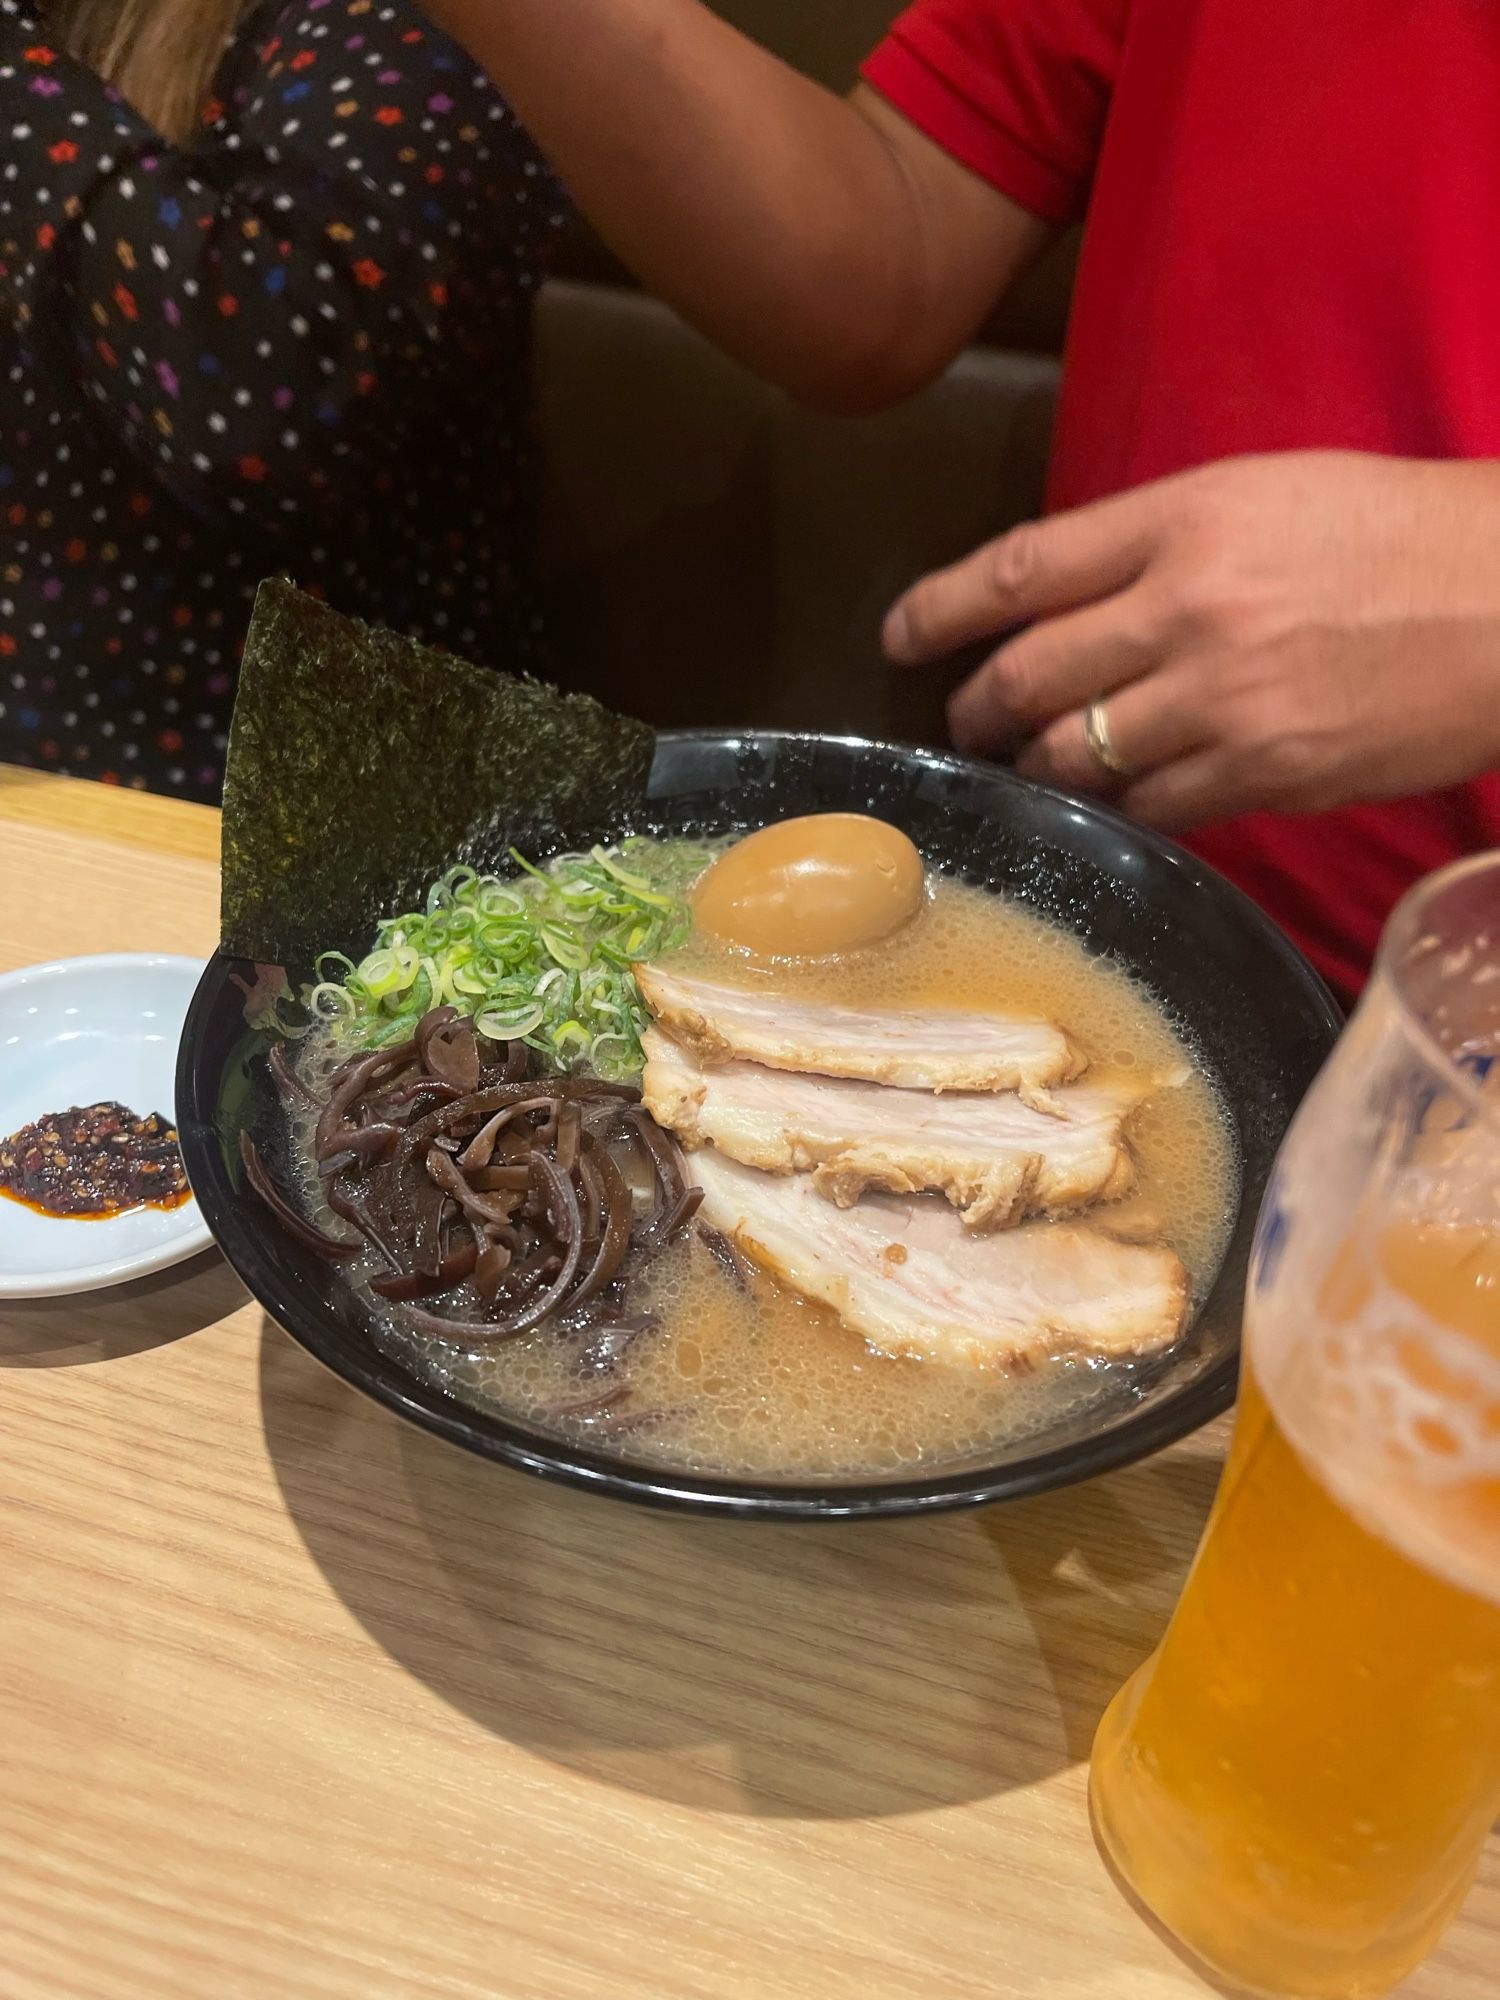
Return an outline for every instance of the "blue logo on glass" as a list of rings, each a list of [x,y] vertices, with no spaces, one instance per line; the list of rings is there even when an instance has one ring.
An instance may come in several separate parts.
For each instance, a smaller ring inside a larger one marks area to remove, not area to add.
[[[1259,1291],[1269,1289],[1276,1281],[1291,1229],[1290,1217],[1281,1200],[1282,1179],[1279,1172],[1273,1175],[1265,1197],[1258,1223],[1251,1259],[1251,1274],[1253,1287]]]

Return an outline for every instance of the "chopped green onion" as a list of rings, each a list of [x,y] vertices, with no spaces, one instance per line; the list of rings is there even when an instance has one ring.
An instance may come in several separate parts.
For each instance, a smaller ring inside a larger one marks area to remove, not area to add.
[[[420,963],[419,955],[407,945],[381,947],[368,956],[359,967],[350,969],[362,986],[367,997],[377,1002],[407,989],[415,981]]]
[[[483,1009],[475,1017],[476,1025],[482,1033],[495,1040],[523,1039],[531,1035],[541,1025],[543,1013],[540,1007],[508,1012],[500,1007]]]
[[[584,1052],[589,1048],[590,1040],[587,1030],[577,1021],[569,1020],[551,1034],[552,1047],[565,1064],[572,1055]]]
[[[662,843],[636,836],[620,847],[559,855],[542,867],[513,853],[519,874],[505,881],[459,865],[432,883],[421,906],[378,923],[373,948],[357,966],[340,954],[324,954],[307,1006],[367,1046],[384,1046],[408,1036],[431,1004],[448,1003],[471,1015],[482,1032],[496,1040],[525,1039],[564,1069],[585,1064],[607,1079],[633,1079],[640,1074],[646,1015],[633,974],[634,964],[668,953],[684,942],[691,928],[685,893],[714,850],[684,842]]]
[[[326,1019],[336,1019],[341,1016],[352,1017],[357,1011],[356,1002],[348,990],[329,982],[322,982],[314,987],[308,996],[307,1003],[312,1011]]]

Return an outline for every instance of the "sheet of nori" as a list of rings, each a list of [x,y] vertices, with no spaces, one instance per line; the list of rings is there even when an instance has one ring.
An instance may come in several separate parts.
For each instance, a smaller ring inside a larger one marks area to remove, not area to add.
[[[230,734],[224,795],[220,942],[227,952],[263,963],[305,969],[326,948],[362,952],[378,919],[414,905],[434,878],[459,859],[510,872],[505,850],[513,842],[534,851],[574,835],[605,839],[641,805],[655,745],[650,727],[532,679],[481,668],[339,614],[279,578],[260,584],[246,642]]]

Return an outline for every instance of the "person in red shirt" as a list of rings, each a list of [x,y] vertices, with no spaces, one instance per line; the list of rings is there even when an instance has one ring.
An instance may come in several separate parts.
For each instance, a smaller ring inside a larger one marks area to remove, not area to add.
[[[1086,215],[1046,516],[917,585],[891,612],[885,640],[893,657],[916,664],[993,637],[995,650],[952,703],[954,738],[975,751],[1017,750],[1023,772],[1112,795],[1137,818],[1175,832],[1258,897],[1345,995],[1358,991],[1388,910],[1414,878],[1459,854],[1500,842],[1500,189],[1500,11],[1468,0],[1323,0],[919,0],[896,24],[847,102],[818,89],[691,0],[426,0],[500,82],[606,238],[638,273],[727,349],[801,397],[856,411],[905,397],[943,369],[1053,230]]]

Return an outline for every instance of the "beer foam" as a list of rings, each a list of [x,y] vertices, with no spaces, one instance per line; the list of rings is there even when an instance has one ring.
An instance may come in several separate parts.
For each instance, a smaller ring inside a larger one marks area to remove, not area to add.
[[[1291,1283],[1277,1291],[1273,1310],[1252,1298],[1247,1321],[1247,1343],[1259,1386],[1280,1427],[1308,1469],[1365,1528],[1423,1568],[1453,1584],[1500,1604],[1500,1546],[1496,1496],[1500,1494],[1500,1354],[1442,1323],[1404,1292],[1379,1277],[1372,1260],[1359,1274],[1369,1287],[1357,1313],[1329,1325],[1325,1303],[1310,1288]]]

